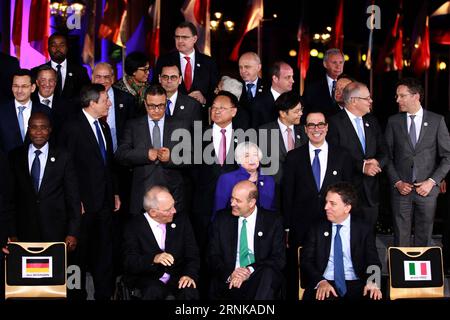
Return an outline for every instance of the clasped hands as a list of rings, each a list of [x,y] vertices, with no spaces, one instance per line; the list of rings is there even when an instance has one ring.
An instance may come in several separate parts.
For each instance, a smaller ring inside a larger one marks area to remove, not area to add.
[[[380,166],[378,161],[375,159],[368,159],[364,160],[364,171],[363,169],[364,174],[370,176],[374,176],[381,172],[382,170]]]
[[[428,196],[428,195],[432,189],[435,184],[431,179],[427,179],[427,180],[420,182],[419,182],[412,184],[400,180],[395,183],[395,186],[401,195],[407,195],[413,190],[414,186],[415,188],[416,193],[424,197]]]
[[[236,288],[240,288],[243,282],[247,280],[250,277],[251,273],[249,269],[245,267],[237,267],[232,273],[230,277],[229,288],[229,289]]]
[[[154,161],[158,160],[162,162],[168,162],[170,159],[170,151],[169,149],[165,147],[162,147],[158,149],[153,149],[153,148],[148,150],[148,158],[150,161]]]

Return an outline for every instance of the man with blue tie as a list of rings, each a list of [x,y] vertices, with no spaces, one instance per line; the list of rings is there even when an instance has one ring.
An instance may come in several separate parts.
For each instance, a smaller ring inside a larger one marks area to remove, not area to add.
[[[345,108],[329,119],[329,131],[327,138],[329,142],[347,149],[352,156],[354,169],[353,182],[358,192],[359,201],[358,214],[362,214],[365,220],[375,228],[378,216],[379,202],[379,174],[388,162],[387,148],[384,137],[377,120],[371,113],[372,103],[372,99],[369,91],[366,85],[358,82],[352,82],[345,87],[343,93],[343,97],[345,104]]]
[[[31,95],[36,90],[36,85],[30,71],[26,69],[20,69],[14,74],[13,78],[12,91],[15,99],[0,105],[0,147],[6,154],[13,149],[22,145],[26,142],[28,142],[27,133],[28,121],[32,113],[37,112],[43,112],[50,116],[51,111],[48,107],[38,102],[32,102]]]
[[[366,271],[368,266],[378,266],[381,270],[381,265],[376,248],[374,235],[370,225],[350,213],[356,205],[357,195],[352,185],[345,182],[340,182],[328,187],[326,196],[325,209],[327,218],[320,221],[311,229],[306,243],[302,249],[301,266],[302,277],[305,281],[306,289],[304,296],[305,300],[321,300],[339,298],[354,300],[366,297],[376,300],[382,299],[382,295],[379,285],[367,280],[369,275]]]

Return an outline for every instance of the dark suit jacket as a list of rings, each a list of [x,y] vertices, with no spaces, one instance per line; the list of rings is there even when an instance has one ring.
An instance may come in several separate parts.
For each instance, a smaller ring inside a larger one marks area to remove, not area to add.
[[[363,174],[363,164],[365,159],[375,158],[379,163],[381,168],[384,168],[388,161],[387,147],[381,130],[377,120],[372,114],[366,114],[363,118],[366,146],[365,155],[357,134],[345,110],[343,110],[329,119],[329,130],[327,136],[327,140],[331,143],[347,149],[353,158],[354,172],[353,182],[358,191],[361,205],[370,206],[374,206],[378,204],[379,199],[379,189],[378,176],[372,177]]]
[[[68,99],[74,101],[74,103],[79,102],[79,94],[83,86],[90,83],[90,80],[85,67],[78,65],[68,60],[67,61],[67,71],[63,89],[60,98]],[[31,70],[34,76],[36,76],[38,71],[39,65]],[[49,61],[45,64],[51,67],[51,61]]]
[[[318,110],[322,111],[327,119],[340,111],[339,107],[333,98],[331,97],[327,81],[326,75],[323,75],[319,80],[310,84],[306,86],[305,91],[303,95],[305,107],[305,110],[303,118],[306,120],[306,116],[311,109]]]
[[[285,221],[285,227],[289,229],[289,242],[292,247],[296,248],[300,245],[304,244],[308,232],[310,228],[317,220],[322,219],[325,215],[324,211],[326,191],[328,186],[341,181],[346,181],[351,182],[353,176],[352,159],[349,153],[343,148],[329,144],[326,174],[319,192],[314,179],[309,151],[309,143],[302,146],[289,152],[287,158],[285,165],[285,174],[283,178],[281,186],[282,192],[282,211]]]
[[[76,174],[70,155],[67,151],[50,146],[44,173],[39,191],[36,193],[30,173],[28,161],[28,145],[12,150],[9,157],[11,171],[13,179],[13,188],[15,208],[13,218],[12,236],[17,236],[20,241],[30,241],[34,242],[45,241],[63,241],[67,235],[78,237],[81,217],[81,210],[79,192]]]
[[[278,118],[278,112],[275,108],[275,100],[270,90],[269,89],[257,97],[255,97],[250,105],[249,111],[251,120],[251,128],[257,128],[267,123],[274,121]]]
[[[195,60],[194,73],[193,81],[189,92],[186,89],[183,81],[179,87],[179,91],[183,94],[187,94],[198,89],[208,101],[211,101],[214,93],[214,90],[218,82],[218,72],[216,62],[209,56],[203,54],[195,50]],[[181,70],[180,61],[180,56],[179,51],[174,51],[164,55],[160,56],[155,67],[153,82],[158,83],[158,76],[161,72],[162,67],[168,64],[175,65]]]
[[[231,211],[225,210],[218,213],[216,218],[213,222],[212,227],[211,238],[209,242],[208,255],[208,260],[210,271],[214,278],[224,283],[234,270],[236,262],[236,252],[238,237],[238,217],[232,215]],[[254,248],[255,262],[251,265],[256,271],[261,267],[270,267],[275,271],[281,272],[285,264],[285,249],[282,225],[280,215],[258,208],[254,236]]]
[[[304,278],[306,287],[313,289],[323,278],[324,273],[328,263],[330,253],[332,237],[332,223],[324,219],[314,225],[310,231],[306,243],[302,249],[301,262],[301,268],[302,278]],[[381,264],[378,255],[373,231],[371,227],[357,217],[352,215],[350,225],[350,246],[352,262],[355,273],[361,281],[365,282],[369,275],[366,272],[367,267],[371,265],[378,265],[381,269]]]
[[[158,280],[165,272],[171,275],[170,281],[178,281],[181,276],[188,276],[198,283],[200,260],[197,246],[190,222],[187,215],[176,213],[172,223],[166,225],[166,231],[165,252],[170,253],[174,258],[174,264],[169,267],[165,267],[161,264],[154,264],[153,260],[156,255],[163,252],[159,247],[151,228],[143,213],[133,217],[127,226],[124,232],[124,242],[123,247],[125,272],[131,284],[137,286],[144,279]]]
[[[116,132],[118,143],[123,136],[124,131],[126,123],[129,119],[137,117],[137,107],[135,98],[130,94],[128,93],[113,87],[114,101],[114,106],[116,126]]]
[[[103,134],[105,138],[107,151],[106,165],[102,157],[96,137],[84,113],[81,110],[72,120],[66,123],[58,139],[59,144],[66,147],[72,155],[74,161],[80,192],[80,196],[86,212],[96,212],[105,208],[113,210],[114,206],[114,194],[117,194],[117,185],[113,160],[113,152],[112,141],[108,124],[102,120],[99,120]]]
[[[239,101],[239,105],[243,108],[247,110],[254,99],[261,96],[267,89],[265,88],[270,88],[270,86],[266,86],[261,78],[258,78],[256,92],[255,90],[255,95],[251,101],[248,100],[247,93],[247,89],[246,85],[244,81],[241,81],[242,85],[243,85],[242,90],[242,92]]]
[[[446,125],[443,117],[427,110],[423,110],[423,118],[420,133],[415,148],[413,148],[408,132],[406,113],[401,113],[394,115],[389,118],[385,133],[389,152],[390,161],[387,166],[387,171],[391,184],[393,184],[400,180],[407,182],[412,182],[412,168],[415,167],[416,177],[417,181],[423,181],[430,178],[439,183],[444,179],[450,168],[450,139]]]
[[[13,57],[2,52],[0,52],[0,67],[1,65],[0,72],[0,104],[10,99],[14,98],[12,91],[12,85],[13,75],[16,71],[20,69],[19,63],[17,58]]]
[[[24,144],[21,137],[15,105],[14,100],[12,100],[0,106],[0,147],[5,153],[9,153],[11,150]],[[31,113],[40,112],[46,113],[51,118],[51,110],[46,106],[39,103],[34,103],[33,101]],[[29,143],[29,139],[26,134],[25,143]],[[23,124],[26,126],[29,124]]]
[[[181,210],[182,206],[183,192],[182,188],[183,180],[181,173],[180,167],[175,166],[171,161],[162,164],[159,160],[153,161],[148,160],[148,150],[153,147],[148,122],[148,115],[127,121],[121,143],[116,151],[116,158],[119,163],[133,168],[133,177],[130,200],[130,213],[137,214],[142,212],[142,201],[146,189],[155,185],[162,185],[167,187],[171,192],[176,202],[176,206],[177,210]],[[171,141],[171,134],[176,129],[183,128],[188,130],[185,124],[169,118],[165,118],[163,132],[163,145],[171,150],[177,143],[177,141]]]
[[[202,106],[198,101],[191,97],[182,93],[178,92],[177,100],[176,101],[172,116],[173,119],[183,121],[189,123],[193,127],[195,121],[202,121]]]

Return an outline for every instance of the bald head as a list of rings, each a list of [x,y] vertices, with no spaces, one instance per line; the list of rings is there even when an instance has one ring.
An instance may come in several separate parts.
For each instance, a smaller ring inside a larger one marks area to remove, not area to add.
[[[240,56],[239,63],[239,70],[241,78],[245,82],[254,82],[258,77],[261,70],[261,62],[259,57],[256,53],[252,52],[247,52]]]
[[[107,92],[111,87],[114,80],[114,71],[112,67],[109,63],[101,62],[96,64],[93,70],[92,77],[92,83],[101,84],[106,87],[105,88]]]
[[[258,191],[256,185],[248,180],[245,180],[240,182],[235,185],[232,191],[231,203],[232,213],[234,216],[245,217],[245,218],[251,215],[256,208],[256,204],[258,197]]]

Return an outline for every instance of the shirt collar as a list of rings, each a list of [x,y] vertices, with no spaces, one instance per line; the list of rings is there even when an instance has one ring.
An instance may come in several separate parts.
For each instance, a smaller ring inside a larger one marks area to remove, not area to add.
[[[228,133],[232,131],[232,122],[229,122],[231,123],[224,128],[221,127],[215,123],[213,123],[213,130],[215,131],[219,131],[219,133],[221,129],[226,129],[226,133]]]
[[[249,81],[245,82],[245,85],[251,84],[250,83],[255,85],[255,89],[257,86],[258,80],[258,76],[254,81]]]
[[[319,147],[313,146],[315,145],[312,145],[310,141],[308,143],[310,152],[311,151],[318,149],[322,149],[320,150],[322,151],[328,150],[328,144],[326,140],[325,140],[323,144]]]
[[[17,108],[21,106],[25,106],[26,109],[30,108],[32,105],[31,98],[30,101],[29,99],[27,103],[23,104],[19,103],[15,98],[14,103],[15,101],[15,107]]]
[[[54,95],[52,93],[52,95],[48,97],[43,97],[38,91],[39,100],[42,104],[42,101],[46,99],[50,100],[50,104],[53,100]]]
[[[87,112],[86,113],[85,109],[82,109],[83,112],[90,124],[91,125],[97,120],[99,120],[93,117]]]
[[[351,218],[351,214],[349,214],[347,218],[343,221],[340,223],[339,224],[346,227],[347,228],[351,227],[350,226]],[[337,225],[337,223],[332,223],[333,226]]]
[[[275,89],[274,90],[272,86],[270,90],[274,98],[274,100],[278,100],[276,99],[282,94],[278,93]]]
[[[346,108],[344,108],[344,109],[348,115],[351,121],[354,121],[356,117],[357,118],[362,118],[362,116],[360,117],[357,116],[352,113]]]
[[[42,153],[47,154],[48,154],[49,146],[48,141],[44,146],[39,149],[35,147],[32,143],[30,143],[29,148],[29,149],[33,154],[36,150],[40,150]]]
[[[160,224],[160,223],[153,219],[148,213],[149,212],[145,212],[144,214],[146,218],[151,226],[157,228]]]
[[[67,59],[66,59],[59,65],[61,65],[61,69],[65,69],[67,66]],[[57,67],[58,63],[57,63],[52,60],[51,61],[51,65],[53,69],[57,70]]]
[[[294,134],[294,125],[287,126],[281,122],[279,118],[278,117],[277,121],[280,128],[280,130],[283,134],[287,129],[288,128],[290,128],[292,130],[292,134]]]
[[[194,61],[195,59],[195,48],[190,54],[186,55],[180,52],[179,52],[181,60],[182,58],[183,60],[185,56],[186,58],[186,56],[190,58],[192,64],[193,59]]]
[[[420,108],[415,114],[409,113],[407,113],[408,118],[410,115],[414,115],[419,118],[422,117],[423,117],[423,109],[421,106]]]
[[[249,223],[253,225],[257,224],[256,223],[257,211],[257,206],[255,206],[255,208],[250,215],[246,218],[242,217],[242,216],[238,218],[241,220],[245,219],[247,220],[247,224],[249,224]]]
[[[178,93],[178,89],[168,100],[170,100],[172,104],[172,106],[174,106],[177,100]]]

